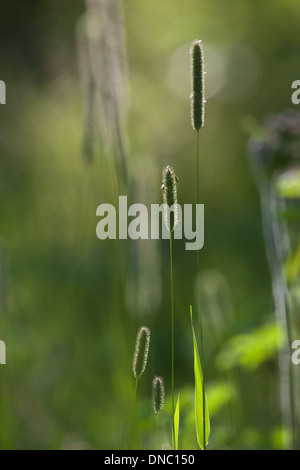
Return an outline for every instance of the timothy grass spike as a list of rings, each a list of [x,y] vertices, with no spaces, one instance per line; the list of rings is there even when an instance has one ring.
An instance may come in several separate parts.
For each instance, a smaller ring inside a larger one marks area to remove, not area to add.
[[[204,123],[204,108],[205,104],[204,93],[204,66],[203,51],[202,44],[200,40],[195,40],[192,44],[190,49],[191,59],[191,77],[192,81],[191,88],[192,86],[191,95],[191,122],[194,129],[198,131],[203,127]]]
[[[164,219],[167,229],[172,233],[178,222],[177,192],[177,186],[178,180],[173,168],[168,165],[163,169],[162,180],[162,184],[161,188],[163,193],[164,211]]]
[[[155,414],[159,414],[164,406],[165,398],[165,390],[163,378],[158,376],[155,376],[152,383],[152,404]]]
[[[139,329],[137,334],[134,353],[133,364],[133,371],[135,378],[140,378],[146,367],[148,356],[150,341],[150,329],[144,326]]]

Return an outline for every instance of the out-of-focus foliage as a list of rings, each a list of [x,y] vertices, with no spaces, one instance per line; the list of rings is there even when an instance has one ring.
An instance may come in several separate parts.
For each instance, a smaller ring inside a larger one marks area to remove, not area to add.
[[[217,360],[219,367],[227,369],[240,366],[250,370],[254,369],[266,361],[274,358],[277,350],[281,347],[284,342],[284,335],[277,325],[274,323],[257,328],[254,332],[239,334],[230,338],[224,345]]]
[[[211,421],[210,448],[280,448],[289,431],[281,427],[278,388],[276,333],[272,326],[274,308],[261,224],[259,199],[246,156],[249,133],[259,130],[265,116],[291,107],[291,82],[299,77],[299,4],[293,0],[254,1],[185,0],[123,1],[123,27],[115,33],[110,28],[104,42],[123,37],[126,48],[126,118],[119,133],[110,129],[126,162],[128,180],[122,180],[120,154],[103,142],[104,129],[99,107],[93,125],[93,161],[83,159],[82,151],[86,136],[87,103],[78,61],[77,34],[87,11],[84,0],[36,0],[18,3],[2,0],[0,7],[0,77],[7,85],[7,105],[0,105],[0,240],[0,337],[7,345],[7,365],[0,365],[0,448],[119,449],[126,446],[134,385],[132,374],[132,356],[137,328],[146,323],[152,331],[149,358],[136,405],[135,444],[139,449],[155,446],[155,419],[151,404],[152,376],[163,375],[166,388],[166,405],[160,416],[160,443],[165,449],[171,444],[170,365],[169,247],[166,240],[98,240],[96,236],[96,207],[102,203],[116,203],[120,190],[128,196],[128,203],[161,203],[161,170],[171,164],[178,177],[178,203],[195,203],[195,135],[190,124],[190,44],[195,38],[202,39],[206,72],[206,116],[200,139],[200,197],[205,206],[205,244],[200,253],[204,339],[205,378]],[[193,340],[190,327],[189,305],[194,303],[196,268],[194,253],[184,250],[184,240],[174,242],[175,360],[175,388],[180,394],[179,448],[197,449],[193,400]],[[93,79],[101,78],[97,66],[101,58],[97,54]],[[198,338],[199,322],[194,308],[195,333]],[[102,36],[97,24],[91,40]],[[223,370],[215,363],[221,356]]]

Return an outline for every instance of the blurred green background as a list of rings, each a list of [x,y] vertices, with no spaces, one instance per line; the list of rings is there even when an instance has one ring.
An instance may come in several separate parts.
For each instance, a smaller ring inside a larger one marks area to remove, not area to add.
[[[115,202],[118,194],[127,194],[132,202],[161,203],[161,171],[166,164],[173,166],[179,179],[178,193],[179,203],[194,203],[196,135],[190,124],[190,86],[189,47],[194,38],[202,39],[206,62],[206,104],[205,125],[200,133],[200,175],[201,199],[205,206],[205,244],[200,253],[202,305],[205,318],[204,330],[205,374],[211,418],[210,449],[281,448],[283,431],[280,427],[276,342],[271,285],[261,225],[259,198],[249,167],[247,148],[249,133],[266,114],[291,108],[291,83],[299,77],[299,29],[300,7],[296,0],[249,0],[123,1],[123,18],[119,15],[121,3],[114,0],[111,16],[103,17],[107,3],[102,0],[102,17],[82,36],[90,41],[102,35],[105,39],[84,64],[85,50],[77,43],[86,9],[85,1],[41,0],[14,3],[2,0],[0,8],[0,77],[7,85],[7,105],[0,105],[0,240],[1,254],[0,339],[6,342],[7,364],[0,366],[0,448],[5,449],[67,449],[71,448],[126,449],[133,392],[132,358],[137,329],[144,324],[152,329],[149,362],[139,385],[134,423],[136,448],[152,449],[155,444],[155,418],[151,405],[151,383],[155,374],[165,377],[167,401],[160,417],[160,443],[170,447],[170,391],[171,351],[168,241],[100,241],[96,236],[96,208],[100,203]],[[189,306],[195,303],[196,253],[184,251],[184,240],[174,243],[175,335],[175,387],[181,394],[180,449],[197,449],[193,405],[193,356]],[[101,81],[107,66],[106,85],[114,82],[114,66],[122,81],[117,86],[127,100],[113,103],[114,98],[101,93]],[[86,83],[91,65],[100,103],[90,121]],[[115,135],[116,127],[109,127],[109,109],[123,121],[120,135]],[[120,141],[124,147],[122,157],[129,175],[124,183],[124,168],[119,172]],[[84,154],[84,142],[93,149],[93,158]],[[102,60],[111,44],[115,53]],[[90,11],[98,3],[90,1]],[[94,138],[88,135],[92,125]],[[199,325],[195,314],[196,332]]]

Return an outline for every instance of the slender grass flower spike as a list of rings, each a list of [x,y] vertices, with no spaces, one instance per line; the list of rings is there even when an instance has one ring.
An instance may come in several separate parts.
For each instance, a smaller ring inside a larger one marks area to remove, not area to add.
[[[167,165],[163,170],[162,181],[162,185],[161,187],[163,195],[164,209],[164,221],[167,228],[172,233],[178,222],[177,194],[177,186],[178,180],[173,168]]]
[[[191,57],[191,77],[192,81],[191,85],[192,89],[191,92],[191,120],[192,126],[194,130],[199,131],[203,127],[204,123],[204,110],[205,106],[204,91],[204,74],[205,76],[204,68],[203,49],[202,44],[200,40],[195,40],[192,44],[190,51]]]
[[[152,403],[153,409],[156,414],[159,414],[164,406],[165,398],[165,390],[163,378],[158,376],[155,376],[152,383]]]
[[[165,390],[163,378],[158,376],[155,376],[152,383],[152,403],[153,409],[156,415],[156,447],[158,450],[158,418],[160,413],[164,406],[165,400]]]
[[[134,353],[133,362],[133,372],[136,379],[140,378],[146,367],[148,356],[150,341],[150,329],[144,326],[139,329],[137,334]]]

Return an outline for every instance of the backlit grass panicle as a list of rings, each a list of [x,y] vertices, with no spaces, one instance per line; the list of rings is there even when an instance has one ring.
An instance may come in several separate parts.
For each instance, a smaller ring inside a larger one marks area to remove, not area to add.
[[[162,180],[162,184],[161,188],[163,193],[164,211],[164,219],[167,229],[172,232],[177,224],[178,222],[177,192],[177,186],[178,180],[173,168],[167,165],[163,170]]]
[[[159,414],[164,406],[165,398],[165,390],[163,378],[158,376],[155,376],[152,383],[152,404],[155,414]]]
[[[150,329],[144,326],[139,329],[137,334],[134,353],[133,364],[133,373],[136,378],[140,378],[145,369],[147,363],[150,341]]]
[[[205,105],[204,92],[205,85],[204,80],[204,74],[205,76],[204,68],[203,49],[202,44],[200,40],[195,40],[192,44],[190,49],[191,59],[191,81],[192,79],[191,88],[191,119],[192,127],[197,131],[203,127],[204,123],[204,109]]]

